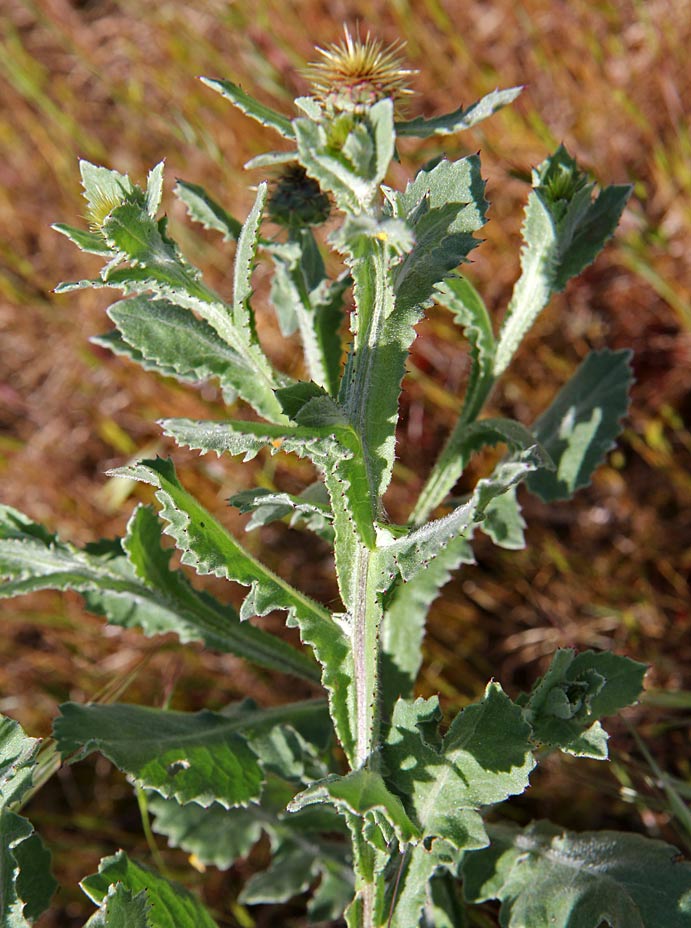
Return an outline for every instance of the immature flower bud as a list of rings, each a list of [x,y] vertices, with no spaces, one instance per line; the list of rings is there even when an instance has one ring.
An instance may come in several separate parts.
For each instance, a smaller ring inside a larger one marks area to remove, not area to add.
[[[282,173],[274,185],[268,200],[268,210],[271,220],[282,226],[293,227],[320,225],[327,220],[330,212],[330,202],[328,196],[322,192],[317,181],[307,175],[304,168],[297,164],[291,164]]]
[[[112,211],[126,202],[123,194],[116,195],[113,191],[98,189],[92,192],[87,211],[87,217],[91,231],[96,233],[100,233],[104,222]]]
[[[324,60],[310,64],[306,70],[314,95],[329,108],[339,111],[361,111],[386,98],[397,100],[412,93],[406,81],[417,72],[402,68],[402,61],[398,54],[401,48],[399,43],[387,47],[368,33],[364,41],[359,36],[354,39],[346,27],[344,40],[316,50],[322,55]]]

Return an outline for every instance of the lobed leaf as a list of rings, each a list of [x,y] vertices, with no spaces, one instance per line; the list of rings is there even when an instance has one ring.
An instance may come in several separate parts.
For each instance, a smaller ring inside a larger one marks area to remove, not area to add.
[[[202,186],[178,179],[173,192],[184,204],[190,218],[194,221],[199,223],[206,229],[216,231],[222,234],[224,241],[238,240],[243,225],[225,210],[222,206],[215,201]]]
[[[631,352],[626,350],[613,352],[606,350],[590,352],[572,377],[559,392],[547,410],[534,424],[533,432],[557,466],[551,471],[538,471],[527,479],[527,488],[546,502],[569,498],[580,488],[589,484],[594,470],[601,464],[621,430],[621,421],[628,409],[629,392],[633,379],[630,363]]]
[[[299,495],[259,488],[242,491],[230,498],[229,503],[238,508],[241,513],[251,512],[252,516],[245,527],[246,532],[278,520],[287,519],[290,526],[306,527],[327,541],[333,543],[332,515],[328,501],[321,498],[326,493],[323,483],[317,481]],[[319,495],[314,491],[320,489]]]
[[[398,582],[385,598],[384,612],[380,635],[380,689],[381,711],[387,724],[395,703],[399,697],[410,698],[423,658],[422,647],[428,610],[456,569],[462,564],[473,564],[474,558],[470,545],[466,539],[458,538],[453,540],[420,571],[407,582]]]
[[[110,887],[101,907],[89,920],[85,928],[154,928],[155,923],[151,920],[152,908],[149,902],[147,891],[143,890],[135,894],[125,888],[121,882]]]
[[[506,369],[520,343],[554,293],[564,289],[569,279],[593,261],[614,232],[631,191],[629,186],[612,186],[604,189],[592,200],[593,186],[561,145],[558,150],[533,171],[533,189],[529,195],[522,232],[524,244],[521,256],[521,275],[515,286],[501,330],[495,358],[494,372],[497,377]]]
[[[386,824],[402,845],[419,840],[420,832],[406,812],[399,798],[388,787],[380,773],[363,767],[342,776],[334,775],[318,781],[297,795],[288,806],[290,811],[298,811],[312,804],[326,803],[331,804],[340,812],[369,818],[378,825]]]
[[[107,340],[104,345],[117,353],[125,353],[146,368],[185,382],[198,383],[215,377],[229,403],[238,395],[249,397],[257,394],[256,372],[244,353],[229,346],[206,321],[197,318],[190,312],[166,300],[140,295],[113,304],[107,311],[120,337],[119,341]],[[104,338],[91,339],[99,344],[104,344]]]
[[[147,913],[148,923],[144,922],[147,928],[219,928],[200,901],[188,890],[128,858],[124,851],[120,851],[100,861],[98,872],[81,881],[80,886],[88,897],[99,906],[111,899],[116,886],[120,886],[121,903],[126,901],[123,890],[138,900],[144,892],[150,907]],[[134,911],[141,911],[141,902]],[[134,903],[129,904],[130,913]],[[100,928],[97,921],[95,928]]]
[[[602,717],[615,714],[635,701],[641,693],[646,665],[628,658],[608,652],[585,651],[578,654],[570,649],[561,649],[556,652],[546,673],[535,685],[525,704],[525,716],[532,728],[535,741],[548,747],[561,749],[567,753],[601,759],[607,757],[607,737],[598,724]]]
[[[30,822],[15,811],[27,795],[33,784],[32,778],[39,746],[39,740],[27,737],[18,722],[0,715],[0,924],[5,928],[28,928],[47,909],[57,885],[50,871],[51,856]]]
[[[501,802],[509,796],[521,793],[527,788],[529,775],[536,763],[530,749],[530,728],[523,719],[521,711],[503,692],[497,683],[489,683],[482,701],[469,706],[456,716],[440,745],[436,731],[440,716],[437,699],[399,700],[396,704],[383,756],[388,782],[404,800],[405,806],[424,838],[441,838],[460,850],[485,846],[487,841],[482,819],[477,811],[483,806]]]
[[[299,627],[302,640],[311,646],[322,666],[322,681],[329,694],[338,737],[347,751],[352,745],[348,707],[348,692],[352,679],[351,656],[345,632],[327,610],[293,587],[254,558],[179,484],[172,463],[161,458],[140,463],[111,472],[116,476],[123,476],[149,483],[158,488],[156,495],[162,507],[161,516],[169,525],[167,533],[171,535],[182,552],[182,560],[201,574],[215,574],[251,587],[240,609],[241,618],[265,614],[276,608],[288,612],[288,623]]]
[[[247,742],[246,734],[258,720],[257,713],[248,712],[238,720],[205,710],[195,713],[185,713],[124,704],[82,706],[67,702],[60,707],[61,715],[54,721],[54,733],[60,753],[65,757],[74,754],[71,760],[79,760],[96,751],[102,753],[142,788],[154,790],[181,803],[195,802],[205,807],[216,801],[225,807],[244,806],[260,796],[263,774],[256,755]]]
[[[398,536],[382,525],[378,530],[378,550],[383,579],[396,570],[406,582],[426,568],[429,561],[440,553],[452,540],[471,536],[476,523],[481,522],[492,501],[508,491],[536,469],[549,465],[549,459],[539,445],[532,444],[498,465],[490,477],[481,479],[468,500],[455,508],[451,513]],[[468,451],[471,441],[479,440],[483,445],[493,438],[518,443],[527,432],[523,427],[508,420],[482,420],[469,427]],[[385,583],[382,590],[389,585]]]
[[[394,214],[407,222],[414,232],[415,244],[394,271],[396,298],[396,312],[401,314],[430,305],[437,285],[442,283],[480,242],[472,235],[484,225],[488,204],[484,196],[485,184],[481,177],[479,156],[472,155],[453,162],[443,159],[428,170],[422,169],[400,194],[390,194],[394,204]]]
[[[418,117],[411,120],[396,122],[396,135],[401,136],[411,136],[424,139],[434,135],[450,135],[470,128],[487,118],[499,109],[511,103],[523,90],[522,86],[500,90],[494,90],[466,108],[461,107],[450,113],[432,118]]]
[[[601,928],[602,924],[615,928],[686,928],[691,918],[691,863],[680,860],[673,846],[637,835],[608,831],[573,833],[544,821],[522,829],[508,825],[489,826],[492,842],[489,848],[464,855],[462,867],[466,900],[476,903],[496,898],[501,900],[500,923],[503,928]]]
[[[105,617],[111,624],[142,629],[147,636],[175,632],[182,642],[201,641],[214,650],[232,653],[263,666],[315,681],[318,674],[313,662],[306,656],[274,636],[243,622],[231,606],[221,604],[207,594],[194,590],[181,572],[169,570],[171,552],[162,550],[160,522],[149,508],[139,506],[132,514],[124,541],[103,542],[81,550],[63,542],[17,511],[7,507],[0,507],[0,575],[7,579],[0,589],[0,597],[18,595],[42,589],[74,590],[82,594],[89,610]]]

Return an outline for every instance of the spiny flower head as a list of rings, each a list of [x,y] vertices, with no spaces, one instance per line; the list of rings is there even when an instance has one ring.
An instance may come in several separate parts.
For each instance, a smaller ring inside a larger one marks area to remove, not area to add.
[[[386,46],[368,33],[364,41],[359,35],[353,38],[346,26],[344,39],[325,48],[317,48],[323,59],[308,66],[305,73],[310,81],[314,95],[329,107],[338,110],[360,111],[385,98],[397,100],[412,93],[407,80],[417,72],[402,68],[403,61],[400,56],[401,43]]]

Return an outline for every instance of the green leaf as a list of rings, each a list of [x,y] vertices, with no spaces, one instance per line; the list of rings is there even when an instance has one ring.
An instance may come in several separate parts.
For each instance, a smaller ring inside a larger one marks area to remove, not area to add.
[[[441,873],[456,870],[459,853],[452,845],[441,839],[434,839],[429,849],[424,843],[409,847],[405,850],[398,882],[393,884],[397,890],[395,898],[388,899],[388,907],[394,906],[389,928],[415,928],[422,923],[430,928],[459,928],[462,923],[443,921],[437,918],[433,921],[421,921],[423,914],[427,914],[434,904],[433,897],[434,875]]]
[[[429,170],[421,170],[403,192],[391,195],[394,205],[394,214],[406,220],[414,231],[415,245],[394,270],[394,282],[396,294],[396,315],[429,306],[435,293],[435,286],[445,280],[480,242],[472,235],[483,226],[488,205],[484,197],[485,184],[481,177],[479,156],[473,155],[454,162],[444,159]]]
[[[197,898],[181,886],[129,859],[123,850],[113,855],[102,859],[97,873],[85,878],[80,885],[87,896],[99,906],[107,899],[112,887],[118,884],[136,898],[144,891],[150,905],[147,928],[218,928],[206,909]]]
[[[259,805],[227,810],[215,804],[206,809],[193,804],[181,806],[174,801],[155,797],[149,801],[149,807],[156,817],[154,828],[159,833],[165,834],[170,846],[182,848],[202,863],[226,869],[240,858],[246,856],[264,831],[269,837],[273,855],[269,869],[254,875],[245,885],[240,901],[248,904],[282,902],[302,893],[321,876],[321,881],[307,909],[314,921],[336,919],[353,896],[352,876],[348,844],[335,838],[344,828],[338,815],[327,808],[287,814],[284,807],[294,793],[286,783],[269,778]]]
[[[631,353],[627,350],[615,351],[604,350],[597,352],[590,352],[574,374],[557,395],[548,409],[534,424],[533,431],[556,465],[555,471],[539,471],[528,478],[527,487],[545,502],[569,498],[581,487],[588,485],[595,469],[601,464],[621,430],[621,419],[626,415],[629,401],[629,390],[633,380],[630,364]]]
[[[491,476],[480,480],[467,502],[457,506],[450,514],[413,529],[402,535],[395,535],[385,526],[380,527],[378,533],[378,551],[383,578],[397,570],[404,580],[409,580],[426,568],[428,562],[448,545],[452,540],[470,536],[476,523],[480,522],[492,500],[508,491],[533,471],[550,463],[540,445],[533,444],[497,465]],[[518,443],[527,431],[521,426],[508,420],[481,420],[468,428],[469,437],[464,449],[469,455],[471,442],[490,443],[493,439]]]
[[[493,499],[485,510],[485,518],[480,526],[481,530],[487,534],[497,546],[510,550],[522,550],[525,546],[524,528],[527,526],[521,514],[521,509],[516,496],[516,487],[512,487],[505,493]]]
[[[387,824],[400,843],[406,844],[419,839],[420,832],[406,812],[399,798],[391,792],[380,774],[367,768],[361,768],[342,776],[334,775],[318,781],[297,795],[288,806],[290,811],[297,811],[313,804],[325,803],[332,804],[340,813],[367,816],[378,825]]]
[[[68,238],[71,241],[83,252],[100,255],[109,258],[113,257],[115,253],[111,247],[106,243],[101,235],[97,233],[80,229],[61,223],[51,224],[51,228]]]
[[[97,750],[131,777],[138,786],[175,798],[182,803],[195,802],[205,807],[215,801],[226,807],[242,806],[259,797],[263,775],[256,756],[243,735],[260,722],[257,713],[247,712],[244,717],[228,719],[221,715],[206,710],[196,713],[184,713],[123,704],[81,706],[73,702],[60,706],[61,716],[54,721],[54,732],[60,753],[65,756],[78,752],[76,761]]]
[[[331,193],[340,208],[351,213],[358,214],[370,208],[387,171],[394,151],[393,106],[391,99],[381,99],[363,114],[343,113],[335,118],[317,122],[312,118],[297,118],[292,122],[298,146],[298,157],[308,173],[318,181],[322,190]]]
[[[0,925],[4,928],[27,928],[47,909],[57,885],[50,871],[51,855],[29,821],[15,812],[33,785],[32,777],[39,745],[39,740],[27,737],[18,722],[0,715]]]
[[[161,516],[170,524],[167,530],[182,553],[182,560],[201,574],[211,574],[224,577],[251,588],[240,609],[241,618],[265,614],[275,608],[288,611],[288,625],[298,625],[303,641],[311,646],[322,666],[322,683],[329,692],[332,711],[338,736],[347,751],[353,743],[349,725],[348,692],[352,679],[351,655],[345,632],[325,608],[297,590],[250,555],[178,482],[172,463],[160,458],[112,471],[112,475],[128,477],[152,484],[158,488],[156,495],[162,507]]]
[[[124,887],[121,882],[111,886],[100,909],[89,920],[85,928],[154,928],[155,923],[151,920],[152,908],[149,902],[147,891],[143,889],[135,895]]]
[[[261,836],[264,826],[262,819],[263,806],[251,805],[246,808],[227,809],[215,802],[205,808],[193,803],[181,805],[175,800],[153,795],[148,801],[148,807],[155,817],[154,831],[165,836],[170,847],[181,848],[205,865],[212,865],[224,870],[229,868],[239,859],[247,856],[251,849]]]
[[[257,346],[258,344],[253,313],[249,302],[252,294],[251,280],[258,247],[260,226],[267,195],[267,185],[264,181],[258,186],[255,201],[239,235],[235,258],[233,288],[233,322],[243,344]]]
[[[321,875],[321,881],[308,908],[310,922],[338,919],[353,895],[353,882],[347,866],[347,853],[345,844],[310,838],[301,842],[297,834],[291,840],[283,839],[273,857],[269,868],[253,876],[246,884],[240,896],[240,901],[246,904],[267,904],[284,902],[306,891]]]
[[[406,583],[399,582],[385,601],[384,614],[380,634],[380,697],[384,719],[389,716],[398,697],[410,698],[423,658],[422,650],[426,619],[429,608],[457,568],[464,563],[474,563],[472,549],[465,539],[459,538],[452,541],[419,572]]]
[[[147,178],[146,197],[146,210],[154,220],[161,204],[163,186],[163,175],[165,163],[161,161],[150,171]]]
[[[521,275],[515,286],[502,327],[495,359],[494,372],[497,377],[506,369],[520,343],[554,293],[564,289],[569,279],[593,261],[614,232],[631,190],[629,186],[613,186],[603,189],[596,199],[592,199],[594,186],[561,145],[557,151],[533,171],[533,189],[528,198],[523,229],[524,246],[521,257]]]
[[[209,324],[234,353],[244,359],[244,366],[252,375],[245,374],[237,363],[230,371],[242,397],[268,420],[281,421],[282,415],[273,391],[278,377],[257,342],[247,299],[249,295],[249,278],[258,222],[257,205],[248,218],[242,243],[237,246],[235,294],[238,301],[231,307],[201,281],[199,272],[186,262],[165,230],[165,219],[157,222],[139,204],[127,202],[111,211],[103,223],[103,233],[110,246],[119,252],[119,265],[126,261],[130,266],[117,266],[112,262],[103,269],[102,276],[104,285],[118,287],[128,294],[150,290],[156,296],[184,308],[193,310]]]
[[[526,703],[525,716],[533,730],[533,737],[538,743],[576,755],[602,758],[607,756],[606,736],[596,724],[602,717],[612,715],[635,701],[641,693],[646,665],[609,652],[584,651],[579,654],[569,649],[560,649],[555,654],[547,672],[535,685]]]
[[[111,624],[127,627],[139,627],[149,636],[175,631],[182,642],[201,641],[214,650],[232,653],[266,667],[295,674],[311,681],[318,678],[317,669],[309,658],[276,637],[241,621],[233,606],[222,605],[207,594],[195,591],[180,571],[169,571],[171,552],[162,550],[160,523],[149,508],[139,506],[132,515],[122,547],[119,541],[98,543],[81,550],[63,542],[16,510],[0,506],[0,576],[7,578],[0,588],[0,597],[18,595],[42,589],[74,590],[84,595],[88,610],[106,617]]]
[[[680,860],[673,846],[637,835],[609,831],[572,833],[545,821],[520,829],[506,825],[489,827],[492,840],[490,848],[465,855],[463,862],[464,893],[468,901],[477,903],[496,898],[502,901],[500,920],[501,928],[600,928],[604,924],[616,928],[687,928],[691,918],[691,863]]]
[[[201,224],[204,228],[221,233],[225,241],[237,240],[242,229],[242,224],[213,199],[202,186],[178,179],[173,192],[184,204],[191,219]]]
[[[256,100],[244,91],[237,85],[229,81],[213,79],[202,77],[201,81],[207,86],[216,91],[229,101],[242,112],[262,125],[273,129],[286,138],[294,138],[293,128],[289,119]]]
[[[474,454],[486,447],[505,443],[516,461],[523,460],[527,468],[519,479],[524,479],[531,473],[541,469],[550,469],[553,465],[549,456],[543,447],[536,443],[533,433],[514,420],[489,418],[464,424],[460,419],[450,436],[429,478],[413,515],[418,517],[413,521],[419,521],[420,516],[432,505],[442,501],[462,475]],[[504,464],[500,464],[494,473],[498,476]],[[481,480],[477,485],[480,489],[483,484]],[[501,493],[510,489],[508,484]]]
[[[441,116],[429,118],[419,117],[409,120],[396,123],[396,135],[401,136],[413,136],[419,138],[427,138],[432,135],[450,135],[470,128],[487,118],[499,109],[512,102],[523,90],[522,86],[500,90],[495,90],[486,95],[467,108],[460,107],[455,111]]]
[[[454,277],[439,284],[435,287],[437,300],[451,312],[456,322],[461,326],[470,345],[472,365],[467,384],[463,410],[463,425],[473,420],[479,412],[486,393],[486,385],[492,380],[496,344],[490,317],[482,297],[468,280],[462,277]]]
[[[186,382],[197,383],[216,377],[225,396],[230,403],[238,394],[248,398],[256,393],[256,372],[243,353],[232,348],[219,336],[214,328],[202,319],[196,319],[192,313],[165,300],[139,295],[113,304],[107,312],[130,351],[125,352],[145,367]],[[117,351],[119,346],[107,345]]]
[[[340,331],[343,315],[343,294],[350,282],[349,275],[343,275],[339,280],[332,282],[326,281],[323,263],[310,229],[303,228],[292,232],[290,242],[272,248],[275,271],[272,280],[271,297],[282,333],[287,336],[298,330],[302,342],[306,366],[311,379],[333,395],[338,389],[342,349]]]
[[[526,789],[529,775],[536,763],[530,750],[530,728],[523,719],[521,711],[503,692],[497,683],[489,683],[482,700],[457,714],[440,746],[435,732],[440,716],[437,698],[397,701],[383,756],[388,782],[404,800],[406,807],[425,838],[441,837],[459,850],[480,847],[487,843],[484,827],[477,810],[483,806],[497,803]]]
[[[278,520],[287,519],[290,526],[304,527],[314,532],[327,541],[333,543],[332,515],[328,502],[328,495],[325,501],[320,494],[326,494],[323,483],[317,482],[298,495],[260,488],[242,491],[229,499],[229,503],[238,508],[241,513],[251,512],[252,516],[244,529],[248,531]],[[314,492],[315,488],[320,488],[319,499]]]

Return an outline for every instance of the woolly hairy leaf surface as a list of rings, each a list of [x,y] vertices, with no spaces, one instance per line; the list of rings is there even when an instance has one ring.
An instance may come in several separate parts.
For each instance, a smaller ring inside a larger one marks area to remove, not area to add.
[[[534,434],[556,464],[554,471],[539,471],[528,478],[527,487],[545,502],[569,498],[581,487],[588,485],[595,469],[601,464],[621,430],[621,419],[626,415],[629,401],[629,392],[633,379],[630,363],[631,353],[625,350],[614,352],[605,350],[589,354],[533,427]]]
[[[621,709],[633,703],[641,693],[646,665],[613,653],[588,651],[577,654],[573,650],[565,649],[556,651],[547,673],[535,684],[526,704],[525,715],[533,730],[533,737],[538,743],[574,754],[601,758],[607,756],[606,736],[596,724],[602,717],[615,714]]]
[[[482,297],[468,280],[462,277],[454,277],[437,285],[435,296],[439,303],[450,311],[454,319],[462,329],[469,343],[472,364],[466,388],[463,411],[465,422],[470,421],[479,411],[484,387],[492,378],[496,344],[491,319]]]
[[[243,806],[259,797],[263,775],[255,753],[249,746],[244,734],[260,721],[256,713],[248,712],[245,717],[229,719],[212,712],[184,713],[123,704],[81,706],[72,702],[61,706],[61,716],[54,721],[54,733],[62,756],[78,752],[75,761],[97,750],[127,773],[139,787],[154,790],[183,803],[194,802],[204,806],[217,802],[227,807]]]
[[[395,906],[389,928],[416,928],[421,922],[422,917],[433,905],[431,882],[435,874],[456,870],[458,853],[454,847],[442,839],[435,839],[428,849],[423,842],[415,846],[410,846],[405,850],[400,879],[396,885],[396,898],[389,901],[389,907],[394,900]],[[435,918],[433,922],[425,921],[421,923],[430,928],[460,928],[459,921],[451,922]]]
[[[235,258],[233,286],[233,323],[242,340],[243,345],[258,345],[255,327],[254,316],[249,302],[252,292],[251,280],[258,247],[260,226],[267,195],[267,185],[265,181],[258,186],[255,201],[239,235]]]
[[[344,420],[343,413],[336,403],[315,385],[303,382],[279,393],[285,412],[301,424],[286,427],[241,421],[212,422],[178,419],[161,421],[162,428],[180,444],[206,452],[245,454],[245,460],[251,460],[262,448],[268,448],[271,453],[286,452],[309,458],[324,475],[331,502],[335,532],[344,543],[338,545],[336,566],[342,596],[347,606],[352,594],[352,572],[353,547],[362,539],[373,546],[373,512],[363,460],[362,446],[355,432]]]
[[[262,125],[273,129],[286,138],[293,138],[294,134],[291,122],[288,118],[256,100],[238,86],[229,81],[202,77],[201,81],[207,86],[216,91],[229,101],[242,112]]]
[[[123,850],[113,855],[102,859],[97,873],[87,877],[79,885],[92,901],[100,905],[107,899],[112,887],[119,884],[134,897],[138,897],[140,893],[145,892],[150,906],[148,916],[150,928],[217,928],[216,924],[200,901],[186,889],[128,858]]]
[[[676,848],[635,834],[625,834],[609,831],[573,833],[545,821],[521,829],[510,826],[490,826],[492,844],[487,849],[466,854],[463,862],[464,894],[470,902],[480,902],[495,898],[501,900],[500,924],[505,928],[600,928],[603,924],[615,928],[685,928],[691,923],[691,864],[678,860]]]
[[[128,202],[110,212],[103,224],[103,233],[107,242],[119,253],[119,265],[125,262],[131,266],[116,266],[111,262],[101,271],[104,285],[119,287],[127,294],[150,290],[155,295],[184,308],[194,310],[210,325],[235,354],[244,357],[244,366],[251,370],[253,376],[240,377],[238,393],[267,419],[280,421],[282,417],[274,394],[275,374],[256,341],[251,314],[247,303],[252,262],[255,248],[258,222],[257,203],[244,226],[236,255],[235,298],[232,308],[201,281],[199,272],[186,262],[166,232],[164,220],[157,222],[140,205]],[[258,192],[258,202],[263,198],[263,189]]]
[[[274,245],[271,250],[275,268],[271,290],[271,297],[282,333],[287,336],[298,330],[301,338],[306,366],[311,380],[333,395],[338,391],[342,350],[340,329],[343,318],[343,294],[350,282],[349,275],[344,275],[333,283],[326,280],[323,262],[313,235],[308,228],[291,231],[290,241],[284,245]]]
[[[342,819],[329,808],[309,809],[299,813],[285,813],[285,807],[295,791],[283,780],[269,778],[261,798],[261,805],[251,805],[246,808],[227,810],[216,804],[204,809],[195,804],[181,806],[174,801],[153,797],[148,804],[155,817],[154,830],[166,836],[170,846],[183,848],[201,863],[227,869],[240,858],[246,856],[263,833],[268,834],[273,854],[270,868],[254,875],[245,886],[240,900],[249,904],[285,901],[303,892],[321,876],[321,881],[307,909],[315,921],[338,918],[353,894],[348,844],[344,841],[337,841],[335,836],[344,830]]]
[[[219,336],[214,328],[202,319],[197,319],[192,313],[165,300],[139,295],[113,304],[107,311],[121,337],[129,348],[134,349],[135,354],[127,352],[136,361],[145,367],[187,382],[198,383],[213,377],[217,379],[225,397],[231,402],[237,394],[250,397],[256,390],[256,372],[243,353],[232,348]]]
[[[350,813],[360,816],[367,816],[379,825],[385,824],[401,843],[406,844],[419,838],[420,832],[408,815],[401,801],[388,787],[380,774],[367,768],[361,768],[342,776],[332,776],[316,782],[295,797],[289,805],[290,810],[297,811],[316,803],[328,803],[344,814]]]
[[[406,583],[397,583],[391,595],[386,598],[380,635],[381,651],[380,682],[383,717],[388,717],[398,697],[408,697],[412,695],[413,689],[422,661],[422,647],[428,610],[456,569],[463,563],[474,563],[472,549],[465,539],[460,538],[454,540],[428,563],[427,567]]]
[[[469,706],[454,719],[441,745],[436,744],[436,729],[440,716],[437,698],[397,702],[383,755],[388,782],[404,800],[406,807],[425,838],[440,837],[459,849],[482,847],[486,842],[484,827],[477,810],[483,806],[497,803],[526,789],[529,775],[535,764],[530,748],[530,728],[523,719],[521,711],[503,692],[498,684],[490,683],[481,702]]]
[[[225,210],[222,206],[215,201],[202,186],[178,179],[173,192],[184,204],[191,219],[199,223],[206,229],[216,231],[222,234],[224,241],[237,240],[242,229],[242,224]]]
[[[522,232],[524,244],[521,256],[521,275],[515,286],[502,327],[495,359],[494,372],[497,377],[505,370],[523,338],[553,294],[563,289],[570,278],[582,270],[595,259],[613,233],[631,191],[629,186],[613,186],[606,188],[593,200],[593,186],[564,148],[561,147],[533,172],[533,189],[529,195]]]
[[[327,541],[333,543],[332,515],[327,498],[323,500],[308,490],[319,487],[326,494],[323,483],[317,482],[298,495],[258,488],[242,491],[229,499],[229,503],[238,508],[241,513],[251,512],[252,516],[245,528],[249,531],[278,520],[288,519],[290,526],[304,527],[314,532]]]
[[[154,795],[148,802],[149,809],[155,817],[153,827],[156,832],[165,836],[170,847],[181,848],[204,865],[212,865],[224,870],[229,868],[239,859],[247,856],[251,849],[261,836],[264,826],[262,820],[263,814],[268,814],[264,807],[264,798],[261,806],[252,804],[244,808],[227,809],[216,802],[205,808],[193,803],[181,806],[177,801]]]
[[[485,215],[488,205],[484,197],[485,184],[481,177],[479,156],[473,155],[454,162],[444,159],[429,170],[422,169],[401,193],[391,195],[395,205],[395,215],[406,220],[414,231],[415,245],[394,270],[397,314],[420,309],[430,304],[437,284],[445,280],[450,274],[480,242],[472,236],[485,224]]]
[[[112,474],[148,482],[158,488],[156,495],[162,507],[161,515],[170,524],[167,530],[182,553],[182,559],[199,573],[221,576],[251,588],[240,609],[241,618],[265,614],[274,609],[287,610],[289,624],[298,625],[303,641],[311,646],[322,666],[322,681],[329,693],[338,736],[347,751],[352,747],[348,707],[348,693],[352,678],[351,657],[345,632],[327,610],[293,587],[254,558],[179,484],[172,463],[160,458],[119,469]]]
[[[323,190],[331,193],[340,208],[357,215],[370,207],[383,180],[394,152],[393,105],[391,100],[383,99],[375,104],[362,116],[346,113],[341,114],[333,120],[315,121],[309,118],[297,118],[292,122],[298,146],[298,156],[308,174],[316,179]]]
[[[487,508],[493,500],[509,490],[537,468],[548,465],[549,461],[540,446],[533,444],[498,465],[491,476],[480,480],[468,501],[458,506],[448,515],[432,521],[401,536],[397,537],[384,527],[379,529],[378,550],[383,577],[396,569],[404,580],[409,580],[426,567],[427,563],[455,539],[469,536],[474,529],[475,524],[481,521]],[[490,438],[498,434],[503,437],[498,440],[520,440],[520,436],[527,431],[520,426],[507,420],[483,420],[468,428],[474,433],[483,434]],[[502,423],[500,433],[496,423]],[[485,439],[482,444],[491,443]]]
[[[25,735],[20,725],[13,720],[0,715],[0,927],[5,928],[26,928],[46,910],[57,885],[50,871],[50,854],[28,820],[12,811],[11,805],[20,802],[32,785],[32,769],[35,764],[39,741]]]
[[[436,284],[447,276],[478,243],[472,235],[484,222],[485,203],[478,159],[474,156],[455,163],[444,161],[428,172],[421,171],[402,194],[389,193],[394,218],[368,229],[344,226],[338,246],[346,251],[353,278],[357,316],[353,315],[354,341],[342,382],[340,397],[354,427],[363,438],[372,495],[382,496],[390,482],[394,456],[399,397],[406,361],[423,309],[430,304]]]
[[[414,119],[396,123],[396,135],[401,136],[413,136],[419,138],[427,138],[432,135],[450,135],[470,128],[487,118],[499,109],[511,103],[522,92],[523,86],[519,86],[502,90],[494,90],[466,108],[461,106],[453,112],[432,118],[418,117]]]
[[[88,253],[100,255],[106,257],[112,258],[115,253],[111,247],[107,245],[102,236],[97,233],[76,228],[66,224],[60,223],[55,223],[50,227],[66,237],[82,251]]]
[[[543,447],[536,443],[533,433],[514,420],[489,418],[465,423],[461,419],[450,436],[429,478],[413,514],[414,521],[418,521],[421,513],[441,503],[461,476],[474,454],[486,447],[505,443],[511,452],[514,463],[522,461],[526,467],[513,481],[504,485],[506,478],[512,471],[513,465],[506,461],[498,465],[491,477],[477,483],[476,492],[483,491],[486,497],[491,487],[504,487],[492,496],[500,495],[529,474],[542,468],[549,469],[554,465]]]
[[[493,499],[485,510],[485,517],[480,527],[492,540],[498,546],[510,550],[522,550],[525,546],[524,530],[527,524],[522,516],[516,493],[516,487],[512,487],[506,493]]]
[[[111,886],[100,909],[90,918],[85,928],[154,928],[155,923],[150,919],[152,907],[149,902],[147,890],[142,890],[134,895],[121,882]]]
[[[169,570],[171,552],[161,549],[161,525],[150,509],[138,506],[131,518],[124,541],[101,542],[81,550],[62,542],[22,514],[7,507],[0,507],[0,574],[7,580],[0,588],[0,596],[11,596],[43,589],[74,590],[82,594],[89,610],[105,617],[111,624],[142,629],[147,636],[173,632],[184,642],[201,640],[209,647],[222,652],[230,652],[260,665],[312,680],[318,679],[317,669],[309,658],[275,637],[240,620],[232,605],[222,605],[211,596],[194,590],[181,572]]]

